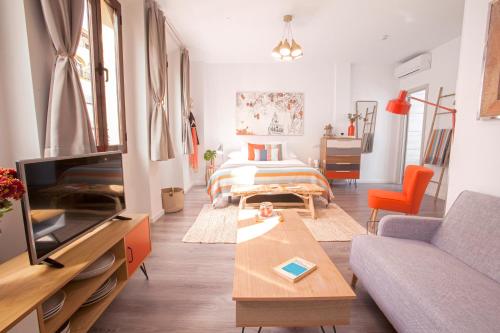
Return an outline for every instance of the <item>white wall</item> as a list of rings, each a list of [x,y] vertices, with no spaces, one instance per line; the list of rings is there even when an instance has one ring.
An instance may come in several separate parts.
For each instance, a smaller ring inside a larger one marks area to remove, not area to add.
[[[2,95],[0,101],[0,140],[1,144],[0,153],[0,167],[6,167],[15,168],[15,160],[40,157],[40,149],[33,91],[31,84],[31,74],[24,6],[23,1],[16,1],[12,2],[0,1],[0,13],[8,13],[8,15],[1,15],[0,24],[0,59],[5,60],[0,62],[0,90]],[[0,234],[0,263],[24,251],[26,246],[22,216],[19,201],[14,204],[14,210],[3,217],[0,226],[2,230]]]
[[[475,119],[479,111],[482,81],[482,64],[485,36],[487,24],[488,0],[466,0],[460,52],[460,59],[458,73],[456,106],[457,110],[457,119],[455,139],[451,154],[450,169],[450,175],[447,205],[448,209],[462,190],[472,190],[490,194],[500,196],[500,178],[498,172],[500,168],[499,144],[500,140],[500,121],[496,120],[482,121]]]
[[[460,36],[450,41],[437,47],[430,52],[432,55],[432,64],[431,69],[408,76],[400,79],[400,89],[409,90],[424,87],[428,87],[428,94],[427,98],[429,101],[436,102],[438,97],[439,88],[443,86],[443,94],[447,94],[454,93],[456,89],[458,67],[460,48]],[[422,148],[422,156],[427,146],[427,137],[430,130],[434,108],[430,106],[426,108],[425,127],[425,142]],[[445,115],[437,118],[436,128],[451,128],[451,116]],[[446,171],[439,197],[446,200],[448,176]],[[441,104],[452,107],[455,98],[447,98],[442,100]],[[428,194],[434,195],[436,190],[436,184],[430,183],[427,189]],[[435,174],[434,179],[438,178],[442,168],[428,165],[426,165],[434,170]],[[403,147],[401,145],[400,154]]]
[[[388,100],[396,96],[398,89],[398,82],[393,76],[393,65],[352,65],[348,62],[314,63],[298,61],[294,63],[241,64],[237,63],[225,64],[196,64],[197,81],[205,81],[204,85],[198,84],[193,90],[193,94],[203,101],[204,131],[205,148],[215,149],[220,143],[224,143],[225,153],[238,149],[242,142],[252,141],[256,142],[267,141],[286,141],[290,150],[296,153],[305,162],[309,157],[319,160],[319,145],[325,124],[331,123],[337,135],[347,132],[348,121],[347,114],[354,111],[354,100],[371,99],[379,101],[381,107],[377,117],[374,151],[370,154],[363,154],[361,172],[361,182],[395,182],[396,165],[394,161],[397,157],[397,142],[398,118],[387,114],[383,109]],[[237,91],[295,91],[304,93],[305,112],[303,136],[270,137],[266,136],[236,136],[235,131],[235,97]],[[195,100],[195,105],[200,105],[199,101]]]
[[[393,75],[394,65],[388,65],[354,64],[351,69],[351,110],[348,112],[355,113],[355,102],[358,100],[374,100],[378,102],[378,106],[373,149],[371,153],[362,154],[361,167],[361,182],[373,182],[388,183],[395,182],[397,174],[398,134],[400,119],[396,116],[385,111],[387,101],[396,97],[398,90],[398,82]],[[348,123],[347,116],[347,111],[340,115],[344,120],[343,124],[345,133],[347,130]],[[362,122],[359,122],[361,131]]]
[[[271,141],[287,141],[288,145],[303,161],[311,157],[319,160],[319,145],[324,126],[333,120],[334,64],[311,64],[300,62],[295,63],[255,64],[204,64],[204,70],[205,84],[203,93],[196,92],[197,95],[204,94],[204,124],[205,144],[206,148],[215,149],[220,143],[224,144],[225,153],[238,149],[243,141],[264,139],[248,136],[236,136],[235,131],[236,126],[235,117],[235,111],[236,91],[283,91],[304,92],[304,136],[271,137]],[[199,105],[199,101],[195,101],[195,105]],[[203,65],[197,64],[198,69]]]

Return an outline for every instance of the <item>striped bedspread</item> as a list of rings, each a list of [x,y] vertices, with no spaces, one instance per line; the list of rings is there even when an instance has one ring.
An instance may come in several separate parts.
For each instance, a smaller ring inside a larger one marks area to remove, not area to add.
[[[319,171],[313,168],[305,166],[287,167],[259,168],[255,166],[243,166],[239,167],[218,169],[211,177],[208,183],[207,191],[213,203],[225,196],[229,196],[232,185],[238,184],[242,185],[263,184],[279,184],[302,183],[309,183],[316,184],[325,189],[324,197],[329,201],[333,200],[333,195],[327,180]]]

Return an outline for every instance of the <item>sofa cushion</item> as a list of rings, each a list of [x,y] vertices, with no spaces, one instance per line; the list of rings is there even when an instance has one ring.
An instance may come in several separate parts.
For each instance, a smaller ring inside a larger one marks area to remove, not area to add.
[[[475,270],[452,256],[428,243],[403,239],[362,235],[354,238],[350,257],[351,268],[387,317],[399,332],[497,332],[500,325],[500,317],[497,312],[500,307],[500,284]]]
[[[433,244],[500,283],[500,198],[492,196],[464,190],[456,200],[446,216],[440,228],[439,228],[431,241]]]

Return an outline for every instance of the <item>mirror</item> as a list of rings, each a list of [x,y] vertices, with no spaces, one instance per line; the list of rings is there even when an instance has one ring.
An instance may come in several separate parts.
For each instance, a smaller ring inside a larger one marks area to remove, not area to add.
[[[373,150],[374,138],[376,121],[376,117],[378,106],[378,101],[356,101],[356,114],[359,115],[359,119],[363,123],[358,125],[358,121],[356,125],[361,131],[357,131],[356,136],[357,138],[361,137],[362,141],[362,153],[371,153]]]

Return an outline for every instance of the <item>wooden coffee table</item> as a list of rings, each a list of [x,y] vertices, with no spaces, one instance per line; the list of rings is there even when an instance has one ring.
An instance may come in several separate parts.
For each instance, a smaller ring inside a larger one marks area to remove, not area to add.
[[[273,202],[273,206],[276,208],[296,208],[295,210],[301,213],[309,213],[314,220],[316,217],[314,202],[314,196],[321,196],[325,191],[323,188],[315,184],[303,183],[298,184],[275,184],[253,185],[232,185],[231,190],[231,196],[240,196],[240,209],[244,209],[249,207],[253,208],[258,207],[260,203],[247,203],[247,200],[252,197],[265,195],[266,196],[293,195],[301,199],[301,202]]]
[[[285,222],[280,222],[276,219],[271,219],[264,222],[256,222],[255,217],[238,221],[238,239],[236,248],[235,267],[232,298],[236,303],[236,327],[251,327],[310,327],[344,325],[349,324],[351,305],[356,296],[354,292],[319,244],[313,237],[296,212],[284,210],[282,214]],[[317,265],[317,269],[309,275],[296,283],[290,281],[274,272],[274,267],[296,256],[300,257]]]

